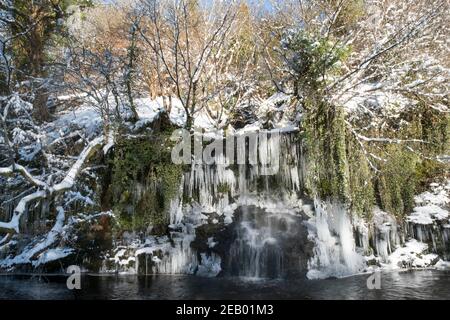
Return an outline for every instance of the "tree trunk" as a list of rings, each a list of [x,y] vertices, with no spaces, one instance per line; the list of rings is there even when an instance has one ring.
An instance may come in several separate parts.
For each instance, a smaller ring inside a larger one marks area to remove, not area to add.
[[[136,58],[136,28],[133,24],[131,31],[131,41],[130,45],[128,49],[128,68],[126,76],[126,84],[127,94],[129,102],[129,106],[132,112],[133,116],[133,121],[135,122],[139,120],[139,116],[136,109],[133,98],[132,90],[132,86],[134,70],[134,62]]]
[[[33,82],[32,89],[35,85],[39,86],[35,93],[35,97],[33,101],[33,115],[37,121],[42,122],[50,120],[50,113],[47,104],[49,94],[46,89],[42,87],[41,79],[45,78],[44,65],[44,43],[42,26],[39,24],[29,32],[30,45],[28,49],[28,55],[30,60],[32,81]]]
[[[44,91],[46,90],[44,89],[39,89],[35,94],[35,98],[33,102],[33,113],[34,117],[37,121],[42,122],[48,121],[52,118],[51,117],[48,106],[47,105],[48,97],[48,93]]]

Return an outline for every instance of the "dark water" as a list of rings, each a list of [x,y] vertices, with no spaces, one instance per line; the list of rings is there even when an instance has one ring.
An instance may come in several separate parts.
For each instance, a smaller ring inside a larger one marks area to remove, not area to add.
[[[248,280],[236,278],[204,278],[189,276],[148,276],[144,277],[128,276],[108,276],[86,275],[82,277],[81,282],[82,289],[76,292],[68,290],[66,286],[66,278],[62,276],[0,276],[0,299],[450,299],[450,271],[420,271],[381,273],[381,290],[367,290],[366,281],[369,275],[361,275],[340,279],[316,280]]]

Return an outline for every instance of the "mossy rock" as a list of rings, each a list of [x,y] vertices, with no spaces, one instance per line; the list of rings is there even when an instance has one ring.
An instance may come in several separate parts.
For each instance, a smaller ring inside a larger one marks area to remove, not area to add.
[[[114,153],[110,163],[112,173],[108,190],[111,206],[118,218],[117,231],[130,231],[145,232],[149,231],[153,234],[165,234],[169,223],[169,210],[171,200],[177,195],[180,185],[183,167],[175,164],[171,160],[171,152],[173,143],[170,139],[170,131],[163,131],[155,134],[146,135],[135,138],[125,138],[117,142]]]

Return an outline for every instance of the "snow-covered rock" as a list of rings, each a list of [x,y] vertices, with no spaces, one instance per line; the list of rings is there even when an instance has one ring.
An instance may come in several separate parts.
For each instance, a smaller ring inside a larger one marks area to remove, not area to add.
[[[387,267],[392,269],[405,268],[424,268],[432,266],[436,264],[439,259],[438,255],[429,252],[428,245],[419,241],[412,239],[407,242],[403,246],[396,249],[389,257]]]
[[[449,212],[447,209],[450,203],[450,190],[447,188],[450,183],[448,180],[447,185],[435,183],[430,184],[431,191],[427,191],[415,197],[415,201],[417,205],[413,210],[413,212],[406,220],[414,224],[429,225],[439,221],[443,221],[447,220],[449,216]]]

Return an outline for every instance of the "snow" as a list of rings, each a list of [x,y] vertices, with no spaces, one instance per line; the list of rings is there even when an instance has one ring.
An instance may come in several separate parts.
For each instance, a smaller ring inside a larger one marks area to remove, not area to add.
[[[51,124],[55,128],[61,129],[60,135],[62,135],[66,132],[71,130],[74,126],[77,128],[82,129],[87,138],[92,138],[97,135],[101,131],[101,127],[103,122],[97,108],[92,105],[88,104],[84,104],[74,109],[69,111],[65,111],[59,114],[58,118]],[[60,137],[58,135],[55,139]]]
[[[83,196],[80,192],[68,191],[65,196],[65,206],[67,206],[73,202],[78,201],[82,202],[87,205],[92,206],[96,205],[95,204],[93,200],[88,196]]]
[[[107,143],[104,145],[103,150],[103,154],[106,155],[108,154],[109,150],[113,148],[115,143],[114,131],[112,130],[110,130],[109,134],[108,132]]]
[[[136,260],[136,258],[134,257],[128,257],[127,259],[123,259],[118,262],[121,265],[125,266],[129,266],[131,262],[135,262]]]
[[[361,112],[365,112],[374,115],[375,112],[383,112],[393,117],[404,109],[418,103],[412,99],[405,98],[405,96],[387,88],[385,88],[386,85],[379,82],[364,82],[345,92],[345,94],[335,97],[335,104],[343,105],[348,113],[356,115]]]
[[[449,261],[445,261],[441,259],[433,266],[438,270],[449,270],[450,268],[450,263]]]
[[[426,253],[428,252],[428,245],[419,241],[412,239],[407,242],[403,246],[396,249],[389,257],[389,262],[385,267],[389,269],[410,268],[422,268],[429,267],[436,263],[438,256],[435,254]]]
[[[12,166],[8,167],[0,168],[0,175],[5,175],[12,174],[14,172],[13,167],[14,166]]]
[[[194,126],[198,128],[211,129],[215,129],[215,122],[206,112],[202,112],[200,111],[195,117],[194,122]]]
[[[407,221],[415,224],[424,225],[431,225],[438,221],[443,221],[449,218],[449,212],[446,208],[450,202],[450,198],[449,197],[450,191],[447,187],[450,182],[448,180],[446,185],[437,183],[430,184],[431,191],[427,191],[415,196],[415,202],[418,206],[414,208],[412,213],[407,217]]]
[[[153,122],[159,115],[163,109],[162,98],[157,100],[153,100],[149,98],[141,98],[135,100],[136,110],[139,116],[139,120],[134,125],[135,129],[138,129]]]
[[[19,202],[15,209],[10,221],[8,222],[0,222],[0,229],[9,230],[13,230],[17,233],[19,233],[19,227],[20,217],[22,216],[26,209],[26,205],[30,202],[34,200],[43,198],[47,195],[45,191],[38,191],[22,198]]]
[[[53,125],[57,128],[64,128],[60,135],[63,135],[64,131],[71,127],[76,126],[86,133],[88,138],[92,138],[94,135],[99,133],[103,122],[98,109],[93,102],[89,102],[82,105],[69,111],[63,111]],[[289,131],[297,129],[297,125],[292,122],[288,119],[289,113],[285,112],[290,99],[288,95],[281,93],[276,93],[265,100],[258,99],[256,103],[260,106],[258,109],[258,116],[262,118],[269,112],[280,112],[283,116],[274,124],[276,128]],[[149,97],[143,97],[134,99],[135,106],[139,119],[133,126],[134,129],[140,129],[152,123],[164,110],[164,105],[169,103],[169,97],[157,97],[153,99]],[[194,123],[194,127],[210,130],[216,130],[221,127],[226,123],[228,118],[226,109],[223,113],[219,123],[210,117],[209,113],[202,109],[193,114]],[[180,100],[175,97],[171,97],[171,108],[169,116],[170,121],[175,125],[179,127],[184,127],[186,123],[186,112]],[[261,122],[257,122],[248,126],[242,132],[261,130]],[[73,98],[72,96],[62,96],[57,99],[62,100]],[[54,140],[59,139],[57,135]]]
[[[448,196],[447,192],[443,189],[441,190],[436,191],[438,192],[431,192],[427,191],[415,197],[415,202],[418,204],[425,204],[430,203],[436,205],[442,206],[450,203],[450,199]]]
[[[449,217],[449,212],[433,204],[430,204],[426,206],[417,207],[413,208],[414,212],[407,217],[407,221],[417,224],[425,225],[432,224],[437,220],[443,220]]]
[[[99,136],[90,142],[83,151],[82,151],[77,160],[72,166],[69,171],[65,177],[62,181],[51,188],[51,191],[56,192],[60,192],[71,188],[75,182],[76,177],[79,173],[82,167],[92,152],[92,150],[100,145],[104,142],[104,136]]]
[[[54,261],[60,260],[74,253],[74,249],[70,248],[55,248],[46,251],[39,256],[38,260],[32,262],[32,265],[35,267]]]
[[[100,133],[103,122],[98,107],[96,107],[95,103],[86,103],[72,110],[61,112],[58,118],[51,124],[56,128],[61,128],[62,132],[57,136],[54,137],[55,140],[65,133],[69,128],[74,127],[81,129],[87,136],[87,138],[92,138]],[[139,119],[134,125],[134,129],[139,129],[152,123],[159,115],[163,110],[163,99],[169,100],[167,97],[157,97],[155,100],[148,97],[134,99],[135,105]],[[186,114],[180,100],[172,97],[172,106],[169,118],[171,122],[178,126],[183,126],[186,122]],[[108,138],[109,143],[111,143],[110,136]],[[108,144],[106,145],[109,147],[112,145]],[[63,99],[68,98],[63,96]]]
[[[113,259],[114,259],[115,262],[118,263],[120,262],[122,257],[125,255],[126,251],[126,249],[120,249],[116,254]]]
[[[137,129],[141,128],[153,122],[164,110],[164,98],[167,104],[169,101],[168,97],[157,97],[156,99],[152,99],[148,97],[144,98],[135,99],[136,110],[140,119],[135,123],[134,128]],[[169,116],[170,121],[177,126],[182,127],[186,124],[186,113],[182,104],[180,100],[172,96],[171,101],[172,104]]]
[[[25,178],[34,185],[37,186],[43,187],[47,187],[47,184],[41,181],[29,173],[29,172],[24,166],[14,163],[14,164],[8,167],[0,168],[0,175],[10,175],[15,172],[20,172],[24,178]]]
[[[14,265],[20,264],[35,263],[31,261],[36,255],[40,255],[43,251],[54,244],[58,239],[61,235],[64,226],[65,216],[64,209],[61,207],[57,207],[58,215],[57,213],[56,221],[53,227],[46,236],[43,240],[32,246],[24,250],[21,254],[9,259],[9,258],[4,260],[0,262],[0,266],[6,267],[10,267]],[[43,261],[48,258],[52,258],[51,254],[50,256],[42,257]],[[38,260],[38,264],[43,263]]]
[[[214,248],[218,243],[219,242],[214,241],[214,237],[209,237],[207,240],[208,247],[210,248]]]

